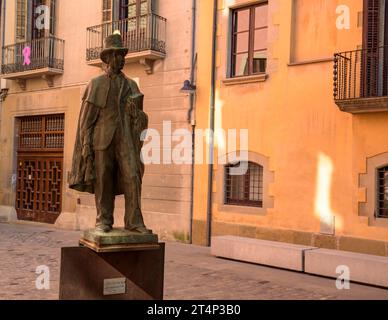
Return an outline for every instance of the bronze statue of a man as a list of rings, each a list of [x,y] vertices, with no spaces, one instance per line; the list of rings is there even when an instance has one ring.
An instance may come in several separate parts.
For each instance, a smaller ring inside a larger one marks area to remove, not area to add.
[[[123,47],[122,40],[120,34],[114,34],[105,38],[105,46],[100,56],[102,61],[106,64],[105,74],[91,80],[86,89],[83,98],[79,120],[71,173],[69,179],[70,188],[83,192],[95,194],[97,212],[96,231],[111,232],[114,222],[113,216],[115,196],[124,194],[125,200],[125,229],[144,234],[149,234],[153,232],[145,227],[141,210],[141,188],[144,171],[144,165],[140,158],[142,143],[140,139],[141,132],[148,127],[148,117],[143,111],[143,95],[134,81],[128,78],[121,72],[125,63],[125,59],[128,49]]]

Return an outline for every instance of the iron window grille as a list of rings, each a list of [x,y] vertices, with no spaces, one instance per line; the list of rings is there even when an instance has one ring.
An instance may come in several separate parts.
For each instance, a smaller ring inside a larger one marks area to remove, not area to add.
[[[225,168],[225,204],[229,205],[246,206],[262,208],[263,206],[263,167],[255,163],[249,162],[247,172],[243,175],[231,175],[231,168],[235,168],[240,166],[240,163],[227,165]]]
[[[388,165],[377,170],[377,204],[376,217],[379,218],[388,218]]]

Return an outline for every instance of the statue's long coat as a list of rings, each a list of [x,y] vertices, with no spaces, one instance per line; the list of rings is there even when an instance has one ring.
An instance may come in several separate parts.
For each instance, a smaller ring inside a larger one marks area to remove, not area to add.
[[[69,178],[69,187],[80,192],[86,192],[94,194],[95,175],[93,145],[93,134],[95,125],[99,115],[99,110],[106,105],[108,95],[110,87],[110,82],[107,75],[103,75],[91,80],[86,89],[82,101],[82,105],[80,113],[72,164],[72,169]],[[130,146],[130,150],[136,153],[131,159],[136,159],[135,163],[131,163],[131,167],[136,169],[141,182],[144,172],[144,165],[140,159],[140,154],[142,146],[140,135],[148,127],[148,117],[143,111],[143,95],[139,90],[137,84],[132,80],[125,77],[125,80],[120,91],[119,107],[120,109],[120,120],[123,127],[123,133]],[[122,182],[120,178],[120,174],[118,171],[116,177],[116,187],[115,194],[119,195],[123,194]],[[84,151],[89,149],[89,153]]]

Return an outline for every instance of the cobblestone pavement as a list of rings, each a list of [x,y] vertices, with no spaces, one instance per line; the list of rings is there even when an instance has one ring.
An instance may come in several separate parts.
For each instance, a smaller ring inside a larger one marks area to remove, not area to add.
[[[208,248],[168,242],[166,248],[165,291],[165,299],[228,299],[245,300],[312,299],[316,300],[337,299],[388,299],[388,290],[355,284],[351,284],[351,290],[337,290],[334,280],[244,263],[220,259],[211,256]],[[0,299],[58,299],[60,255],[60,248],[66,246],[77,246],[80,233],[76,232],[58,230],[50,227],[20,224],[0,224]],[[50,290],[37,290],[35,286],[36,275],[35,270],[38,265],[47,265],[50,269]]]

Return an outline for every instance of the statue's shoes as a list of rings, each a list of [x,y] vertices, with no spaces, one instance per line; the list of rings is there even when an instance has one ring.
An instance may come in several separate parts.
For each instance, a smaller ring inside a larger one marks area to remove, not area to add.
[[[95,230],[99,232],[102,232],[106,233],[110,232],[112,229],[112,227],[108,225],[101,225],[97,226]]]
[[[129,231],[134,232],[140,233],[143,234],[151,234],[153,233],[152,230],[148,229],[144,226],[145,227],[137,227],[129,229]]]

